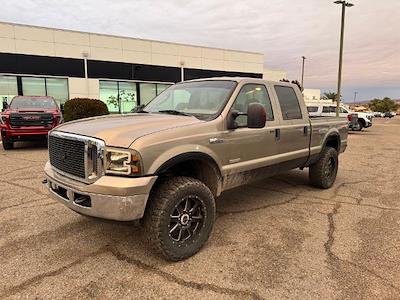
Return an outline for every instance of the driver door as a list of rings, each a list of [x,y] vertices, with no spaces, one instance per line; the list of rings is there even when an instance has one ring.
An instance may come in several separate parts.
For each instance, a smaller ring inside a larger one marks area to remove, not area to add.
[[[244,84],[241,89],[231,109],[243,113],[247,113],[247,108],[250,103],[260,103],[266,108],[267,116],[266,127],[258,129],[247,128],[247,115],[241,115],[235,119],[239,127],[233,130],[229,130],[225,133],[223,138],[229,149],[229,156],[228,165],[224,166],[227,177],[227,187],[232,187],[243,184],[258,177],[267,176],[271,176],[277,173],[278,169],[275,165],[275,156],[279,153],[278,144],[276,137],[279,127],[279,121],[274,116],[274,110],[269,95],[267,87],[263,84]]]

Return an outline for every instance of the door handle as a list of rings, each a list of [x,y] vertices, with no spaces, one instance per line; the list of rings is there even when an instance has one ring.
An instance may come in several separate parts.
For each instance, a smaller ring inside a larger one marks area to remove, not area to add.
[[[280,129],[275,129],[275,140],[278,141],[280,140]]]
[[[303,133],[306,137],[308,134],[308,126],[304,126],[303,129]]]

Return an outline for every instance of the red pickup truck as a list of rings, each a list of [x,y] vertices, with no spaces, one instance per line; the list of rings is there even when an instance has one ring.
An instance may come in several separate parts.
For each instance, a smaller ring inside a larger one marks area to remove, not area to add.
[[[12,149],[15,141],[38,140],[45,140],[49,131],[62,122],[62,116],[61,111],[54,99],[52,97],[44,96],[15,96],[9,105],[4,105],[3,111],[0,114],[0,128],[3,147],[6,151]]]

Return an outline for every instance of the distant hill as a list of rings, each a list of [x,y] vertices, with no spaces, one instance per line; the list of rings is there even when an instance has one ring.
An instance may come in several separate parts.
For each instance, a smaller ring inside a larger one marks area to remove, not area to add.
[[[353,102],[351,101],[346,102],[344,103],[355,105],[365,105],[370,104],[368,103],[374,99],[370,99],[372,100],[366,100]],[[397,102],[396,103],[400,104],[400,99],[391,99]]]

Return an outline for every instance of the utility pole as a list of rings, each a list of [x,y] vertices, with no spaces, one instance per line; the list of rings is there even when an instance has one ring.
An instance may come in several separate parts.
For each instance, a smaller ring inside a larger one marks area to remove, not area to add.
[[[346,7],[351,7],[355,5],[351,3],[344,1],[336,1],[333,3],[342,5],[341,26],[340,44],[339,61],[338,77],[337,90],[336,100],[337,104],[336,115],[338,118],[339,114],[340,105],[341,85],[342,70],[343,54],[343,47],[344,37],[345,17],[345,11]]]
[[[353,102],[355,105],[356,99],[358,92],[354,92],[354,98]]]
[[[304,56],[302,56],[302,70],[301,85],[301,86],[304,91],[304,75],[305,63],[306,57]]]

